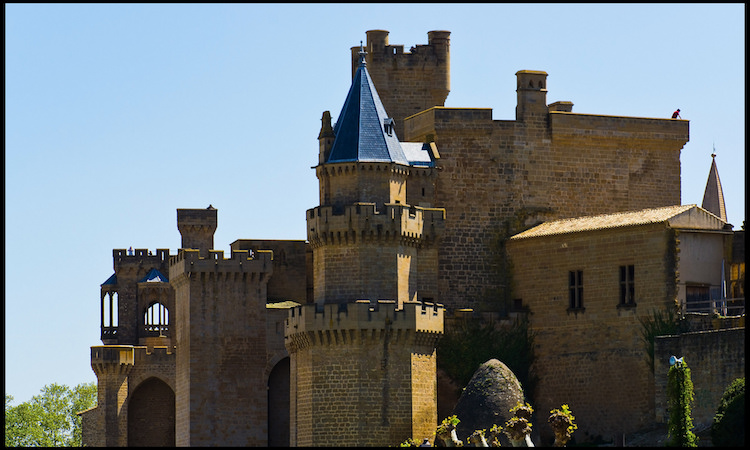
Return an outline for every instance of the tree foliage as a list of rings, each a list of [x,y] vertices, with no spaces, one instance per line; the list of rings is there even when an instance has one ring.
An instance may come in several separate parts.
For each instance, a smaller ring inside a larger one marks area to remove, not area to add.
[[[743,377],[734,380],[726,389],[722,396],[711,427],[711,438],[713,446],[718,447],[745,447],[745,378]]]
[[[30,401],[22,403],[16,406],[12,406],[13,396],[6,394],[5,399],[5,447],[46,447],[81,446],[81,418],[76,413],[95,406],[97,397],[97,387],[95,383],[86,383],[80,384],[71,389],[67,386],[53,383],[44,387],[39,394],[33,397]]]
[[[638,319],[641,326],[641,337],[645,347],[651,371],[654,372],[654,362],[655,338],[659,336],[677,335],[687,331],[687,326],[686,321],[682,320],[676,308],[668,308],[662,311],[653,310],[649,316]]]
[[[493,358],[503,362],[515,374],[524,390],[526,398],[533,398],[533,392],[536,382],[531,370],[533,359],[533,334],[529,328],[527,319],[521,318],[509,326],[496,326],[492,323],[481,323],[477,320],[468,320],[464,322],[451,333],[446,333],[438,343],[437,354],[437,366],[445,371],[451,379],[455,381],[461,386],[466,386],[480,365]]]
[[[697,447],[698,438],[693,431],[693,424],[691,410],[694,397],[693,384],[691,378],[691,372],[685,362],[679,363],[679,362],[670,367],[668,374],[667,394],[669,405],[669,416],[668,429],[669,437],[668,446],[687,447]]]

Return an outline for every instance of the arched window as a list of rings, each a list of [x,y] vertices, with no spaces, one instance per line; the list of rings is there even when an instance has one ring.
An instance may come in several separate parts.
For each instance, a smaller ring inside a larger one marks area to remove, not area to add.
[[[145,331],[151,334],[162,335],[168,331],[169,321],[169,312],[167,307],[161,303],[155,302],[150,304],[144,314]]]
[[[115,291],[107,291],[103,293],[101,303],[101,338],[106,339],[115,338],[118,325],[118,293]]]

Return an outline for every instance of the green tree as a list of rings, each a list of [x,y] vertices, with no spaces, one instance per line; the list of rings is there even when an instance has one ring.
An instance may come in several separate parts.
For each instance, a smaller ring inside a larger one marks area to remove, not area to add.
[[[17,406],[10,405],[14,397],[7,394],[5,398],[5,443],[6,447],[22,446],[27,447],[44,447],[81,446],[81,418],[76,413],[94,406],[97,398],[97,388],[95,383],[86,383],[80,384],[71,389],[67,385],[52,384],[44,386],[39,395],[34,396],[30,401],[22,403]]]

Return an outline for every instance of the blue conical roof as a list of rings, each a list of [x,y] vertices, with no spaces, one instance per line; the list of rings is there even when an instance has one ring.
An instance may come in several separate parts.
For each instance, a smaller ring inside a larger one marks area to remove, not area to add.
[[[335,139],[331,149],[327,163],[359,161],[368,162],[393,162],[408,165],[408,161],[393,129],[393,121],[387,114],[368,73],[364,57],[365,53],[361,49],[360,54],[360,63],[345,102],[334,129]]]

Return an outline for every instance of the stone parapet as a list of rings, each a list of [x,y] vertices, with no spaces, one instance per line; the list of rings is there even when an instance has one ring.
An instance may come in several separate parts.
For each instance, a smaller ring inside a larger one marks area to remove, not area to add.
[[[95,373],[100,374],[109,373],[114,371],[126,373],[132,369],[135,362],[135,353],[133,345],[105,345],[101,346],[91,346],[91,364]]]
[[[553,138],[567,136],[575,136],[589,138],[614,139],[640,139],[652,141],[660,140],[677,141],[679,149],[689,140],[689,122],[682,120],[601,115],[576,113],[560,111],[550,111],[550,126]]]
[[[230,258],[224,258],[224,251],[210,250],[207,257],[201,257],[198,249],[181,249],[178,254],[170,258],[170,279],[174,278],[172,274],[202,272],[233,272],[264,273],[271,274],[272,268],[273,251],[259,250],[252,252],[245,250],[232,250]]]
[[[372,303],[368,300],[359,300],[353,303],[316,305],[304,305],[290,309],[285,328],[285,343],[290,352],[309,346],[326,345],[357,344],[382,339],[385,331],[389,331],[396,339],[400,338],[421,341],[428,345],[434,345],[435,341],[443,333],[444,307],[439,304],[414,302],[404,302],[403,309],[396,309],[396,303],[392,301],[380,301]]]
[[[133,250],[132,255],[128,254],[128,250],[124,249],[113,249],[113,262],[114,268],[119,274],[121,270],[126,268],[151,267],[158,267],[164,265],[170,260],[170,249],[157,249],[155,254],[147,249],[137,249]]]
[[[360,240],[397,239],[415,243],[422,240],[433,240],[438,238],[444,229],[445,210],[441,208],[428,208],[397,204],[385,204],[385,211],[377,211],[375,203],[359,203],[345,207],[342,215],[335,215],[332,206],[322,206],[310,209],[307,213],[308,239],[313,247],[321,245],[342,242],[354,243]]]

